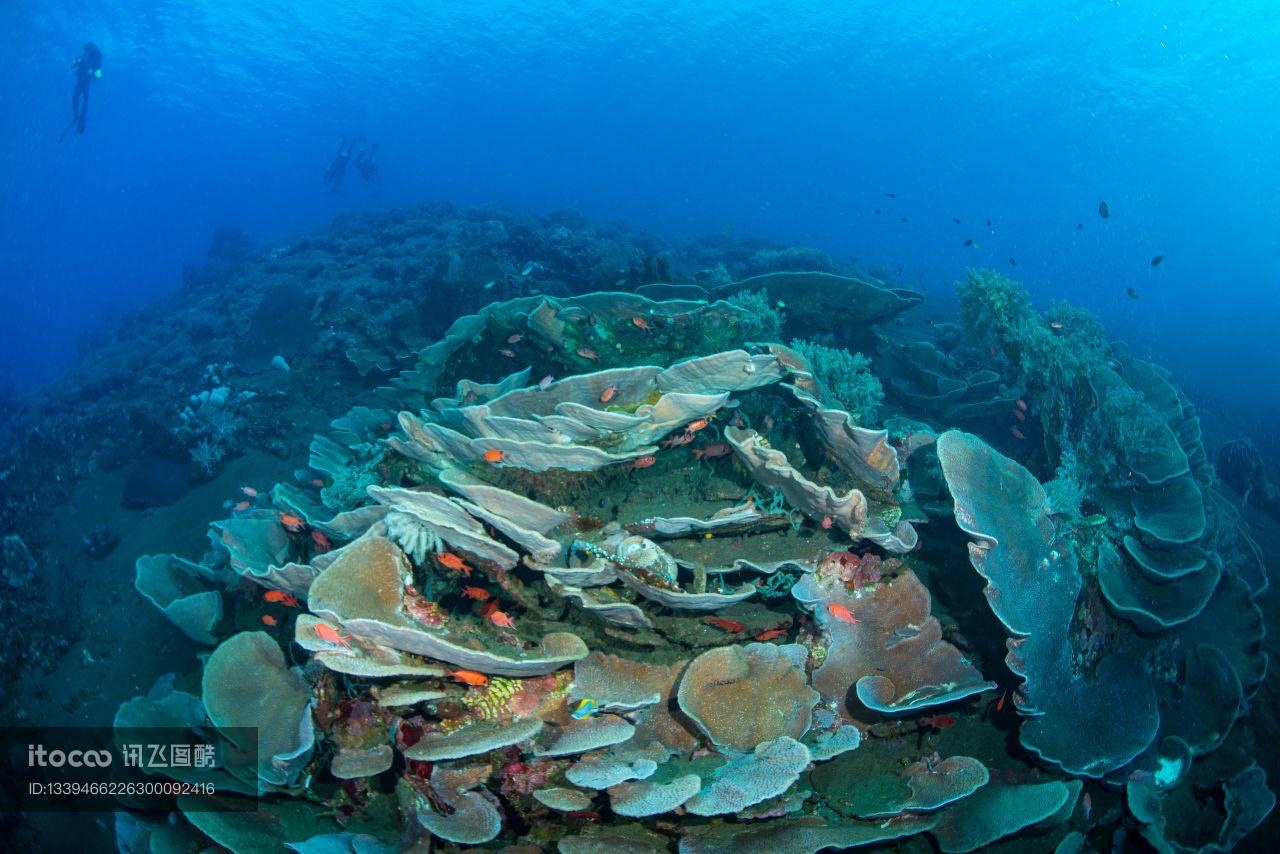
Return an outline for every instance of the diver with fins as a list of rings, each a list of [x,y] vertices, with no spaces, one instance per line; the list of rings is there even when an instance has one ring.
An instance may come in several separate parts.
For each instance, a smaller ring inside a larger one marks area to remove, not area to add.
[[[86,42],[81,54],[71,65],[77,75],[72,97],[73,117],[60,136],[60,142],[74,125],[78,134],[85,132],[90,86],[93,81],[102,78],[102,51],[92,42]]]

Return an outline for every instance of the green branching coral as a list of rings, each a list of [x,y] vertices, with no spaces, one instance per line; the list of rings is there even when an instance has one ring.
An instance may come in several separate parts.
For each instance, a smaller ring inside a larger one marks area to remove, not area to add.
[[[745,340],[754,341],[776,341],[780,338],[784,317],[769,301],[767,291],[742,290],[727,299],[728,303],[744,312],[742,323],[742,333]]]
[[[1159,418],[1142,396],[1123,384],[1108,388],[1104,400],[1100,400],[1090,380],[1114,361],[1104,328],[1090,313],[1063,303],[1055,302],[1043,316],[1034,310],[1025,291],[1017,282],[991,270],[970,270],[966,281],[958,283],[961,311],[967,334],[983,346],[991,346],[1018,371],[1017,382],[1024,388],[1044,431],[1047,448],[1059,469],[1056,493],[1065,513],[1078,504],[1074,496],[1091,478],[1082,461],[1087,459],[1096,479],[1115,467],[1124,449],[1140,447],[1149,441]]]
[[[844,349],[831,348],[808,341],[797,339],[792,341],[790,346],[804,357],[812,368],[824,403],[848,411],[857,423],[871,423],[885,395],[881,383],[870,370],[871,362],[865,355]]]

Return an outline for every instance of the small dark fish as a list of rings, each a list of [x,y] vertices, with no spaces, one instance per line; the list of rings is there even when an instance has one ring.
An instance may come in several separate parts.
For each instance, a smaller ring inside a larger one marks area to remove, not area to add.
[[[901,222],[906,223],[909,221],[908,218],[904,217],[901,217]]]
[[[962,221],[958,218],[953,218],[953,222],[958,225],[960,225]]]
[[[1083,230],[1084,227],[1082,223],[1077,223],[1076,228],[1076,230]]]
[[[1017,266],[1018,264],[1017,259],[1013,257],[1009,257],[1008,261],[1011,266]]]
[[[1126,292],[1130,299],[1135,299],[1135,300],[1139,298],[1139,294],[1133,287],[1129,287]]]
[[[1158,255],[1151,258],[1150,265],[1154,267],[1159,265],[1163,260],[1164,256]]]
[[[874,212],[875,215],[881,215],[882,211],[879,209],[875,209]]]
[[[970,239],[966,239],[963,245],[967,247],[973,246],[974,242],[972,238],[968,238]]]
[[[1099,203],[1098,208],[1099,214],[1104,220],[1110,217],[1110,209],[1108,203],[1104,200]]]
[[[895,199],[896,197],[896,193],[890,192],[889,192],[885,194],[887,198]]]
[[[991,227],[993,224],[992,219],[988,217],[985,222],[985,223],[987,227]]]

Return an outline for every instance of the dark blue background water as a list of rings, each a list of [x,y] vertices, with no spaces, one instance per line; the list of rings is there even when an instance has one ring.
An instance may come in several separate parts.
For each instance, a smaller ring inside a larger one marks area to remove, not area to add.
[[[1272,2],[917,2],[479,2],[434,4],[292,2],[51,3],[9,0],[0,12],[0,380],[28,390],[66,369],[82,333],[177,286],[182,264],[202,260],[214,226],[231,221],[273,241],[350,209],[405,205],[428,199],[578,210],[676,236],[723,231],[803,243],[901,271],[904,282],[940,294],[970,265],[992,264],[1023,279],[1040,300],[1063,297],[1097,311],[1117,335],[1171,367],[1220,422],[1274,442],[1280,422],[1276,199],[1280,113],[1280,12]],[[325,196],[320,176],[343,132],[379,139],[386,186],[371,188],[352,174],[342,195]],[[105,52],[105,76],[94,84],[87,133],[56,141],[69,116],[70,64],[88,38]],[[1104,198],[1114,213],[1105,223],[1095,209]]]

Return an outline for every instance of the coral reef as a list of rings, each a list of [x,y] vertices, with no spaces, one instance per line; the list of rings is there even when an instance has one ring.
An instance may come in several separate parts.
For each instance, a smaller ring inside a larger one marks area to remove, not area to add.
[[[23,464],[16,485],[132,466],[150,508],[239,479],[209,532],[209,550],[137,557],[133,579],[147,610],[203,649],[207,660],[167,678],[118,708],[118,727],[164,724],[215,732],[226,750],[217,796],[180,796],[167,824],[123,810],[115,828],[126,847],[341,850],[506,846],[516,850],[823,850],[928,836],[941,851],[973,851],[1012,836],[1034,849],[1102,842],[1121,824],[1157,848],[1236,845],[1273,807],[1263,771],[1247,762],[1249,706],[1267,672],[1258,596],[1266,587],[1265,564],[1217,490],[1194,408],[1165,371],[1131,356],[1085,314],[1062,304],[1038,314],[1017,284],[984,270],[960,287],[964,325],[916,323],[909,311],[923,298],[812,252],[733,241],[671,245],[645,235],[599,229],[568,211],[546,216],[431,206],[345,219],[284,246],[257,247],[226,233],[211,267],[187,276],[187,312],[158,333],[209,344],[143,378],[135,401],[106,403],[110,372],[142,363],[121,337],[112,371],[84,370],[49,400],[94,399],[76,423],[56,415],[6,452]],[[5,537],[5,608],[35,601],[41,563],[17,537]],[[265,795],[251,813],[217,810],[252,794]],[[9,500],[3,521],[40,515]],[[242,726],[258,731],[255,751],[235,739]],[[145,442],[103,424],[136,422]],[[1251,471],[1239,447],[1227,463]],[[39,407],[10,421],[31,426]],[[216,287],[233,275],[244,292]]]

